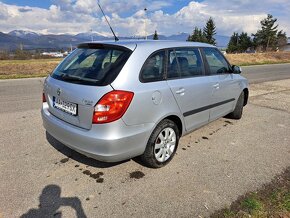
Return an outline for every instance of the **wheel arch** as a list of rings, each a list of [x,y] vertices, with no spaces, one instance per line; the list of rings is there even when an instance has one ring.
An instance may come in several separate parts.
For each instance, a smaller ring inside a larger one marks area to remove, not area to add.
[[[167,119],[172,121],[177,125],[179,132],[179,137],[181,137],[183,133],[183,125],[181,120],[178,116],[174,115],[169,115],[171,116],[168,116],[162,119],[163,120]]]

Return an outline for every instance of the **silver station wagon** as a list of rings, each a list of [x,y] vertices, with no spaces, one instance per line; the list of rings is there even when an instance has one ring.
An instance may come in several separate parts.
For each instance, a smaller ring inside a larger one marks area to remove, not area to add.
[[[166,165],[173,157],[176,151],[180,137],[212,121],[224,116],[235,119],[241,119],[243,108],[247,103],[248,97],[248,81],[240,75],[241,69],[237,66],[231,66],[227,60],[217,48],[208,44],[188,42],[164,41],[121,41],[119,42],[95,42],[80,44],[76,50],[62,61],[52,74],[47,77],[44,84],[42,114],[43,124],[48,133],[63,144],[89,157],[106,162],[115,162],[139,156],[146,166],[157,168]]]

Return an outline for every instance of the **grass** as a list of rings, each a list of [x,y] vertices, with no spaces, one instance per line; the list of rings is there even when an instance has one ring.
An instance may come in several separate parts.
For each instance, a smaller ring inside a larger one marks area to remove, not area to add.
[[[288,167],[281,175],[277,176],[268,184],[264,185],[261,189],[254,192],[250,192],[240,197],[230,205],[230,207],[222,209],[214,213],[209,217],[214,218],[244,218],[248,217],[257,218],[267,217],[276,218],[290,218],[290,167]]]
[[[261,53],[245,54],[247,53],[239,54],[227,54],[226,56],[230,62],[232,64],[240,66],[259,65],[269,64],[273,64],[290,63],[290,52],[269,52],[267,53]]]
[[[44,74],[16,74],[4,75],[0,75],[0,79],[14,79],[29,78],[34,78],[45,77],[49,74],[45,73],[42,73]]]
[[[53,59],[42,59],[20,60],[0,60],[0,79],[8,79],[23,78],[40,77],[44,77],[51,73],[58,64],[62,59],[58,58]],[[290,52],[271,52],[267,53],[243,54],[227,54],[226,56],[229,60],[231,64],[242,66],[254,65],[271,64],[286,63],[290,63]]]
[[[51,73],[55,67],[59,64],[62,59],[57,58],[59,59],[42,59],[20,60],[0,60],[0,79],[8,79],[23,78],[40,77],[44,77]]]
[[[248,197],[241,202],[242,207],[247,209],[249,213],[253,214],[254,213],[259,212],[263,207],[262,203],[261,203],[256,194],[252,194],[252,195]]]

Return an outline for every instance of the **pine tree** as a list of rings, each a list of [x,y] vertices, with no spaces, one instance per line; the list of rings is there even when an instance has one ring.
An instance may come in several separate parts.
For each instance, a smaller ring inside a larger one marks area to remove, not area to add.
[[[272,18],[274,17],[270,14],[268,14],[267,18],[263,19],[260,23],[261,25],[261,29],[256,32],[258,33],[254,34],[254,42],[256,46],[261,46],[263,50],[270,50],[272,47],[272,49],[276,47],[277,39],[278,25],[276,24],[277,20],[276,18]]]
[[[283,32],[282,30],[278,32],[277,37],[277,43],[276,43],[278,47],[279,48],[283,46],[287,45],[287,41],[288,41],[287,37],[286,32]]]
[[[198,42],[206,42],[206,39],[204,34],[201,29],[200,29],[197,27],[195,27],[195,28],[192,35],[189,36],[187,41]]]
[[[216,45],[216,41],[214,37],[214,36],[216,33],[216,27],[214,22],[212,18],[210,17],[206,24],[206,25],[203,30],[204,36],[205,34],[206,42],[213,45]]]
[[[251,38],[246,32],[242,32],[239,37],[238,44],[238,51],[240,52],[244,52],[248,49],[252,47],[253,45]]]
[[[159,39],[156,29],[155,32],[153,36],[153,40],[158,40]]]
[[[227,50],[228,53],[245,52],[245,51],[253,46],[253,43],[250,36],[245,32],[242,32],[239,36],[239,34],[234,32],[230,39]]]
[[[229,53],[233,53],[238,52],[238,46],[239,34],[234,32],[230,39],[229,43],[228,44],[227,52]]]

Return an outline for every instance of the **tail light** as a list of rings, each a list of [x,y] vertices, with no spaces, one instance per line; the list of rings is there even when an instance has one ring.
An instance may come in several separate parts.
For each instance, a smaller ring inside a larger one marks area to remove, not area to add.
[[[119,119],[123,116],[130,104],[134,95],[134,93],[133,92],[121,91],[111,91],[103,96],[96,105],[95,108],[93,116],[93,124],[99,124],[112,122]]]
[[[46,98],[44,92],[42,95],[42,102],[45,103],[46,102]]]

